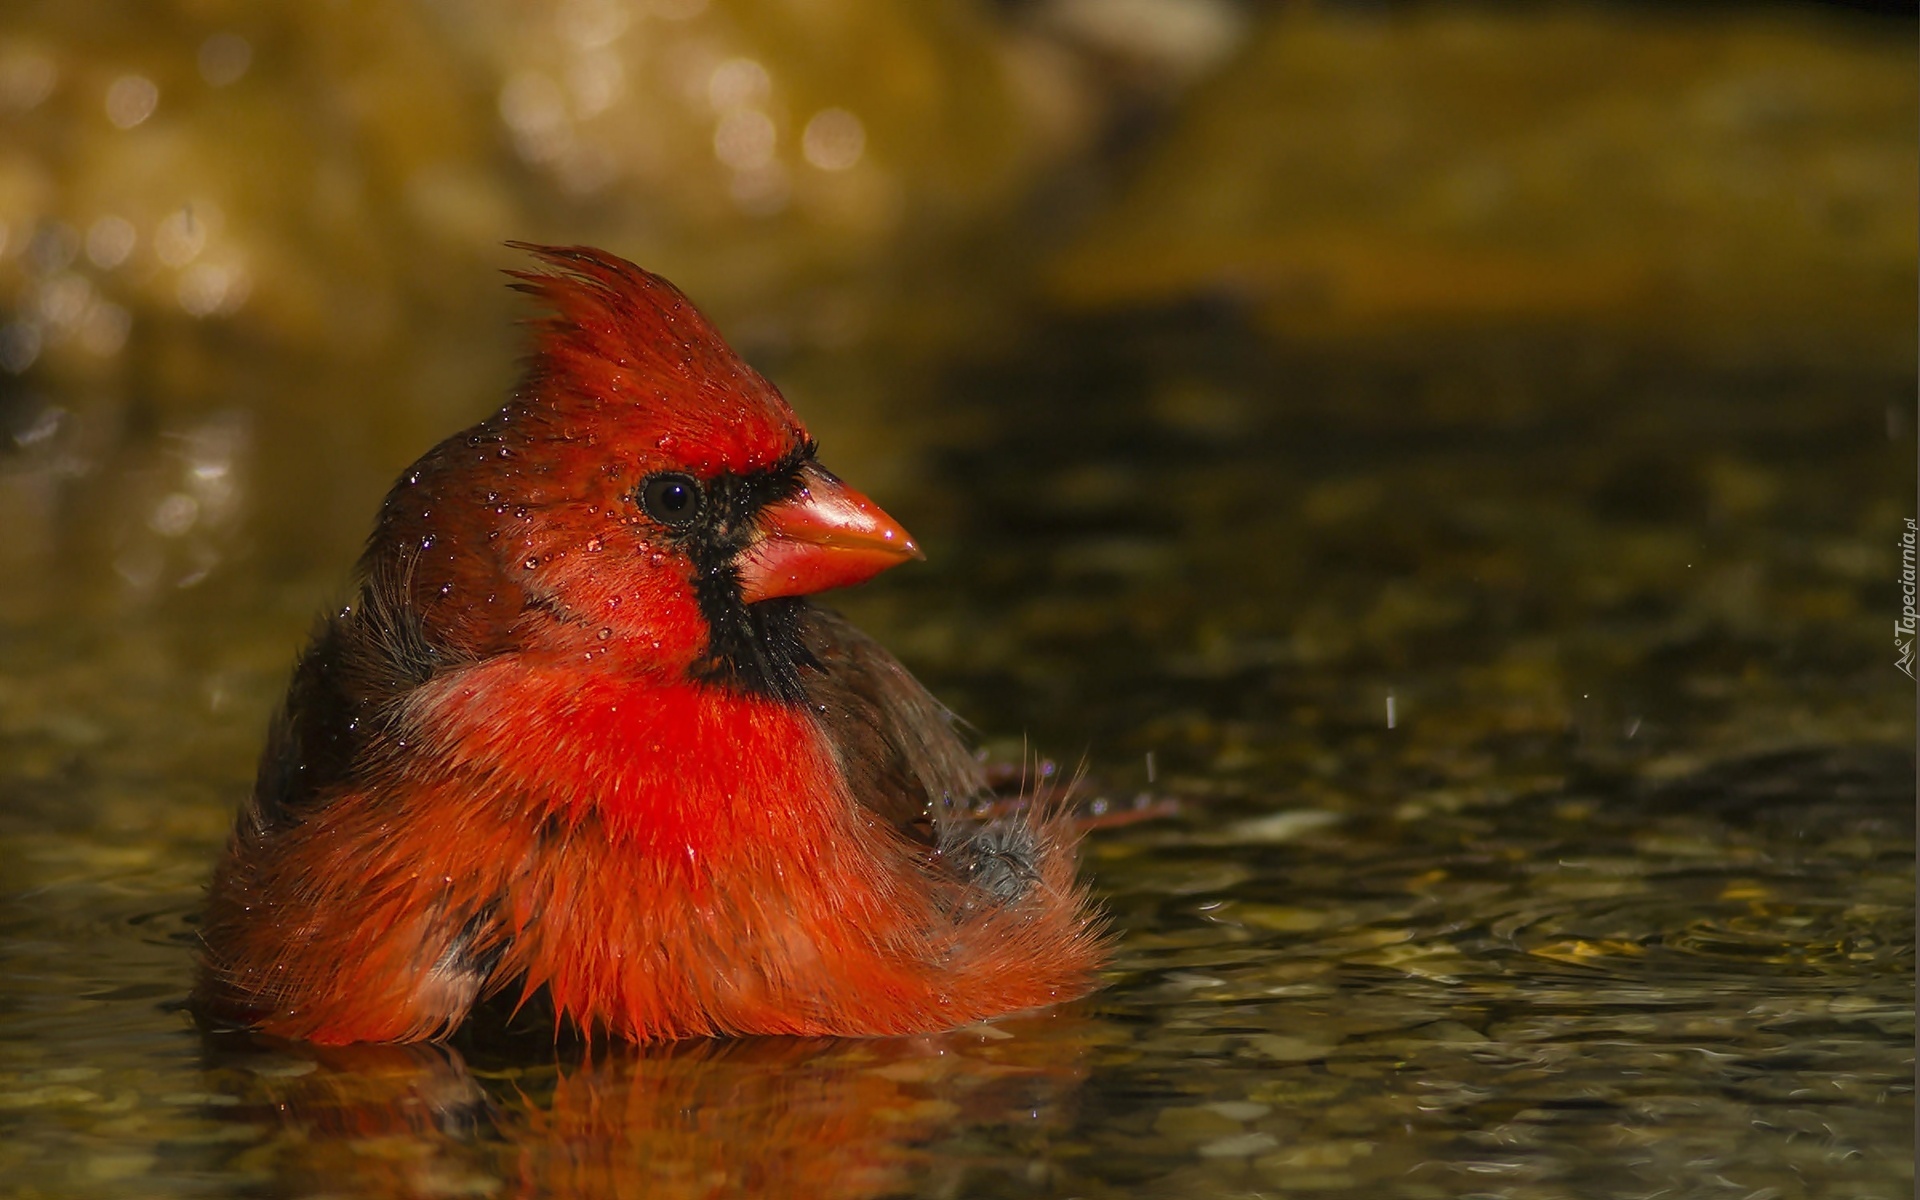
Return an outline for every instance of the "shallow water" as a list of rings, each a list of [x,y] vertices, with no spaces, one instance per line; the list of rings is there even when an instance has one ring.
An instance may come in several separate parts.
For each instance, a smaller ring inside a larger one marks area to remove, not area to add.
[[[133,336],[81,370],[92,325],[48,325],[46,357],[0,380],[0,1195],[47,1196],[1701,1197],[1865,1200],[1913,1193],[1914,687],[1895,666],[1901,536],[1915,496],[1910,24],[1848,25],[1708,8],[1673,26],[1636,9],[1353,19],[1296,5],[1247,31],[1240,65],[1144,130],[1131,184],[1095,149],[1026,212],[1006,130],[1033,115],[983,92],[942,136],[916,111],[870,115],[871,151],[911,197],[978,184],[895,234],[707,212],[725,193],[703,108],[664,115],[665,158],[618,143],[619,106],[567,134],[634,152],[625,188],[683,188],[641,214],[555,189],[564,170],[482,83],[464,92],[417,63],[492,81],[547,53],[510,18],[450,40],[431,5],[313,27],[302,9],[263,18],[256,72],[232,88],[195,63],[206,29],[172,19],[104,34],[58,5],[0,28],[0,109],[34,137],[0,148],[0,185],[37,153],[56,182],[179,160],[150,217],[224,182],[227,221],[205,253],[262,274],[224,323],[188,323],[166,270],[79,262],[85,188],[58,189],[30,242],[0,240],[1,334],[76,288]],[[833,465],[915,531],[931,557],[833,601],[891,647],[1009,763],[1039,752],[1087,773],[1117,813],[1149,801],[1159,816],[1094,831],[1084,861],[1116,935],[1106,986],[1082,1003],[934,1036],[886,1041],[757,1040],[650,1048],[558,1041],[538,1013],[485,1015],[445,1047],[317,1049],[200,1034],[184,1011],[201,892],[310,619],[338,594],[386,478],[439,435],[486,412],[509,383],[504,299],[478,283],[523,224],[650,245],[790,393]],[[351,109],[367,126],[313,152],[365,166],[368,223],[330,224],[336,179],[322,162],[311,210],[301,158],[235,184],[200,144],[276,146]],[[152,42],[162,99],[147,148],[81,122],[132,40]],[[443,172],[396,189],[446,223],[457,199],[518,222],[420,231],[384,201],[383,153]],[[445,108],[335,106],[345,61],[352,87],[447,99]],[[677,23],[647,54],[743,33]],[[1079,220],[1070,253],[1016,268],[1015,261]],[[910,22],[872,35],[907,57],[933,33]],[[63,81],[22,110],[23,62]],[[1587,80],[1570,63],[1622,56],[1640,68]],[[1513,66],[1494,104],[1476,79],[1488,60]],[[914,58],[956,88],[982,68]],[[767,54],[778,90],[813,66]]]
[[[1009,356],[951,372],[939,387],[991,418],[941,452],[936,473],[890,502],[934,549],[932,562],[845,600],[1006,753],[1032,742],[1085,760],[1123,807],[1139,792],[1180,800],[1178,815],[1097,832],[1087,860],[1119,938],[1106,989],[1070,1009],[907,1041],[556,1048],[535,1021],[469,1031],[447,1049],[321,1051],[202,1038],[182,1012],[198,893],[316,585],[239,584],[139,614],[27,622],[9,632],[5,839],[15,875],[0,923],[4,1172],[18,1195],[625,1194],[1563,1196],[1900,1196],[1910,1191],[1914,800],[1910,693],[1881,645],[1899,520],[1886,502],[1905,472],[1898,379],[1763,376],[1610,360],[1600,347],[1368,347],[1365,353],[1275,351],[1223,311],[1059,324]],[[1464,388],[1498,369],[1517,395],[1557,398],[1495,424],[1423,409],[1406,398]],[[1730,475],[1761,508],[1721,516]],[[1254,400],[1285,387],[1285,417]]]

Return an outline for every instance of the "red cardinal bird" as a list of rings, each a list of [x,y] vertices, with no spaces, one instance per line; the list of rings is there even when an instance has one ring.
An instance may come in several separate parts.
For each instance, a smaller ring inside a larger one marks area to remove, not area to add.
[[[404,1041],[445,1036],[490,993],[547,991],[560,1017],[639,1041],[736,1034],[895,1035],[937,1030],[1086,993],[1102,955],[1090,902],[1075,883],[1071,825],[1034,807],[986,822],[967,818],[986,781],[943,708],[879,644],[803,596],[861,581],[920,552],[899,524],[816,462],[814,443],[778,391],[739,358],[672,284],[595,249],[526,247],[550,269],[516,274],[516,287],[550,304],[526,378],[505,408],[426,453],[390,491],[360,564],[357,599],[323,622],[297,666],[259,773],[211,887],[197,1006],[210,1019],[313,1042]]]

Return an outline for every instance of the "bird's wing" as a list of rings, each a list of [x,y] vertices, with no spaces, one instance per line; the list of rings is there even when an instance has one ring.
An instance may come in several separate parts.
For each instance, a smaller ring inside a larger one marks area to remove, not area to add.
[[[808,673],[807,698],[854,797],[867,808],[915,839],[932,845],[949,817],[965,810],[987,787],[986,772],[954,728],[955,718],[886,649],[832,610],[810,608],[803,620],[802,638],[821,670]]]

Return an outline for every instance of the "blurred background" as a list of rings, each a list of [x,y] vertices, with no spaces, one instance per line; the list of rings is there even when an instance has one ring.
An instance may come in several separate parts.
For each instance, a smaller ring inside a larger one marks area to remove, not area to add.
[[[1913,685],[1897,666],[1901,538],[1914,507],[1920,84],[1911,4],[1265,2],[1242,0],[326,0],[16,0],[0,12],[0,1104],[0,1172],[25,1194],[492,1193],[517,1178],[560,1191],[725,1194],[809,1178],[819,1194],[1557,1195],[1576,1183],[1616,1194],[1867,1197],[1911,1192]],[[766,1051],[567,1068],[515,1044],[395,1061],[206,1049],[181,1012],[199,890],[312,615],[339,597],[384,488],[419,452],[502,402],[524,349],[505,239],[600,245],[675,280],[794,402],[832,466],[913,528],[931,559],[839,599],[1009,758],[1030,743],[1089,766],[1117,798],[1176,795],[1183,815],[1102,836],[1089,857],[1122,939],[1112,987],[1086,1011],[925,1050]],[[675,1130],[690,1095],[737,1112],[717,1128]]]
[[[512,381],[522,311],[500,285],[507,238],[602,245],[674,279],[791,392],[843,469],[882,490],[973,414],[966,397],[933,397],[943,369],[998,358],[1039,323],[1214,303],[1271,341],[1315,348],[1399,335],[1603,332],[1625,351],[1771,366],[1901,369],[1913,358],[1915,203],[1910,25],[1821,6],[1237,4],[1227,0],[1104,0],[906,5],[860,0],[557,0],[553,3],[194,3],[11,5],[0,50],[0,284],[7,566],[17,585],[77,576],[133,605],[240,570],[285,575],[339,564],[386,483],[425,446],[491,409]],[[1457,403],[1490,416],[1516,401],[1484,394]],[[1254,407],[1280,410],[1300,397],[1271,392]],[[1062,396],[1096,426],[1099,408]]]

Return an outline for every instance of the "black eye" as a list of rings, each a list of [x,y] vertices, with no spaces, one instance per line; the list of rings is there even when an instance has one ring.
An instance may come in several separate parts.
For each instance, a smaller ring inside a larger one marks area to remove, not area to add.
[[[697,518],[702,507],[703,495],[699,482],[688,475],[671,473],[653,476],[643,483],[640,495],[642,507],[649,516],[664,525],[674,528],[684,528]]]

